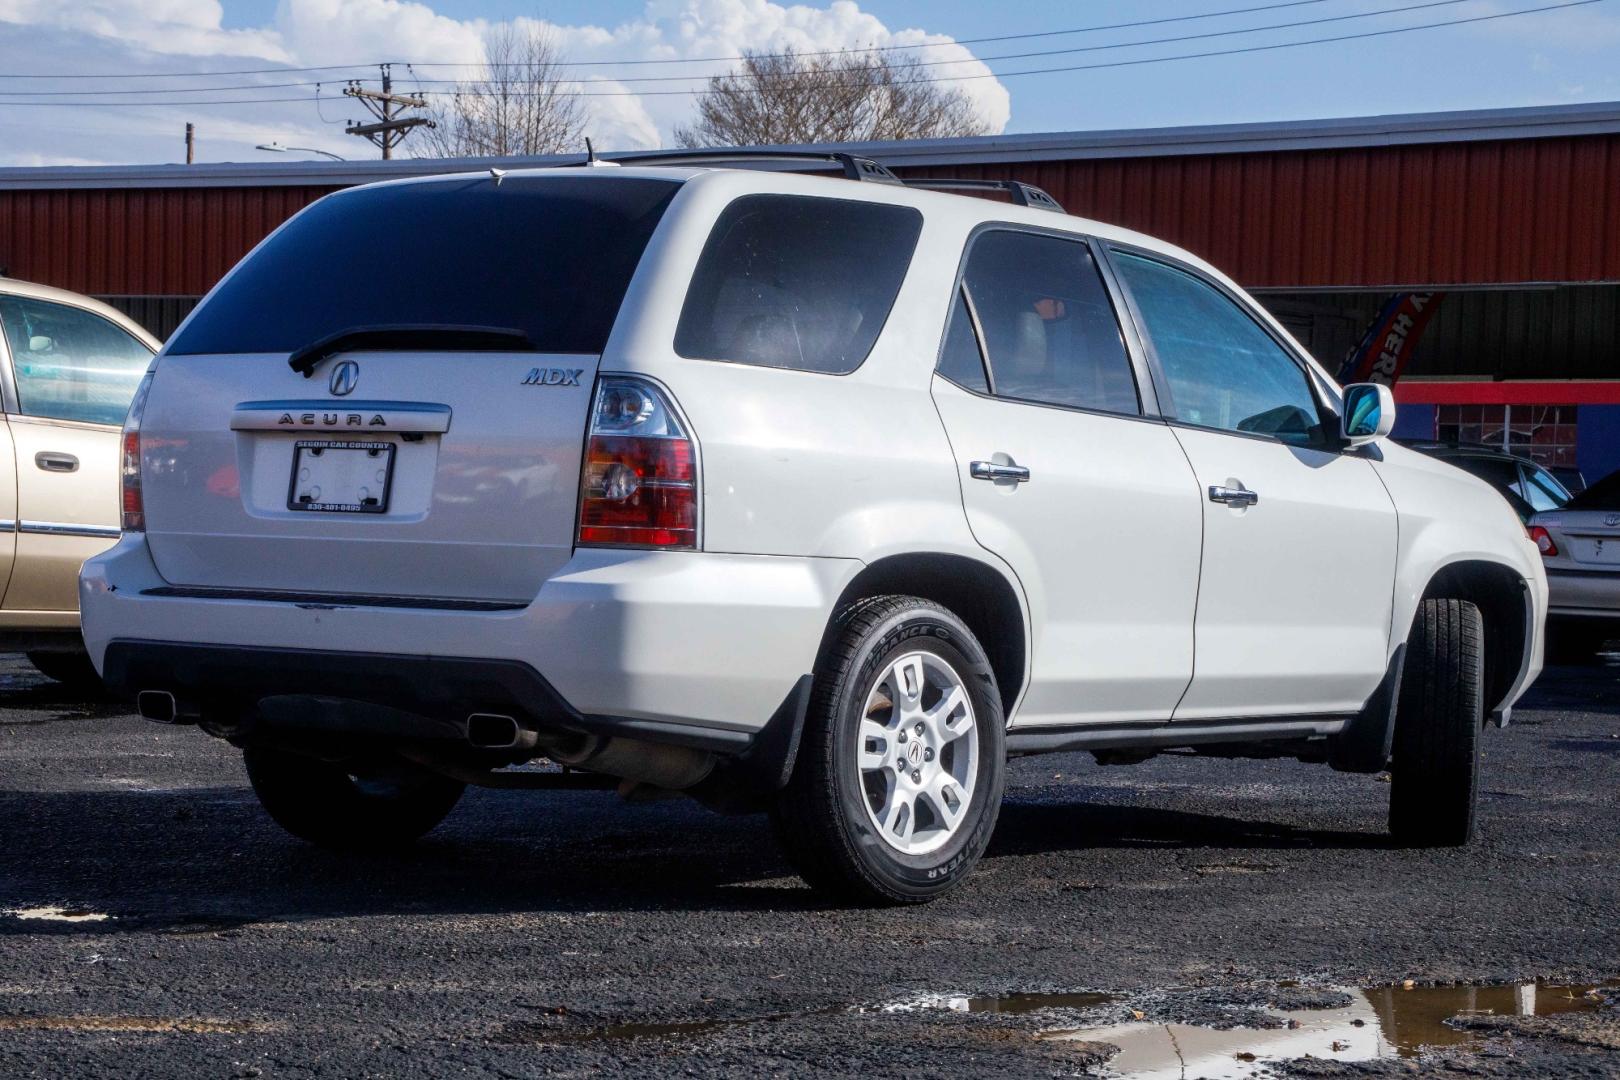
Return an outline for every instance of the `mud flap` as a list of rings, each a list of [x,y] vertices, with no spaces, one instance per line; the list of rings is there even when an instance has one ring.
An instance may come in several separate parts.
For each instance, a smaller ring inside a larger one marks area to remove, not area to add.
[[[1397,647],[1384,677],[1361,711],[1336,735],[1330,737],[1328,762],[1335,771],[1355,773],[1377,773],[1386,768],[1390,761],[1400,684],[1406,648],[1404,643]]]

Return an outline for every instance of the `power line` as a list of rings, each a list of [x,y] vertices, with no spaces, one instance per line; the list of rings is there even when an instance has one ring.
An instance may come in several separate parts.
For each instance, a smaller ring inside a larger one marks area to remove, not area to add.
[[[881,52],[1041,38],[1200,20],[1319,4],[1327,0],[1284,0],[1280,2],[1185,15],[1073,28],[961,39],[811,52],[795,52],[796,56],[836,55],[841,52]],[[124,73],[0,73],[0,78],[15,79],[140,79],[216,77],[267,74],[282,74],[369,69],[378,65],[376,61],[352,64],[246,69],[223,71],[158,73],[146,72]],[[582,61],[568,62],[558,65],[572,67],[733,62],[745,59],[742,55],[708,57]],[[399,61],[419,67],[479,66],[449,61]],[[779,57],[787,54],[759,54],[770,57]],[[522,66],[523,61],[513,61],[510,66]],[[486,64],[482,66],[506,66],[501,64]]]
[[[1448,27],[1480,23],[1601,3],[1607,0],[1566,0],[1562,2],[1530,8],[1408,26],[1253,46],[1086,64],[953,76],[939,76],[935,82],[959,82],[1126,67],[1263,52],[1345,41],[1362,40]],[[226,100],[82,101],[5,101],[4,107],[147,107],[181,105],[238,105],[313,101],[313,97],[307,96],[271,98],[242,98]],[[511,96],[603,97],[698,96],[706,90],[649,90],[645,91],[559,91],[554,94],[536,94],[515,91]],[[424,95],[453,96],[455,91],[423,91]]]
[[[915,67],[933,67],[967,63],[1022,59],[1112,50],[1259,33],[1272,30],[1291,29],[1456,5],[1473,0],[1426,0],[1420,2],[1373,10],[1327,17],[1200,33],[1048,50],[980,56],[949,60],[915,61]],[[700,75],[658,76],[620,78],[613,81],[624,83],[668,82],[711,77]],[[770,78],[789,78],[818,73],[790,72]],[[456,82],[461,80],[427,79],[422,81],[432,83]],[[794,56],[837,55],[822,53],[801,53]],[[742,77],[758,80],[761,75],[747,75]],[[866,50],[849,50],[856,54]]]
[[[930,42],[812,51],[793,51],[793,57],[812,57],[881,52],[990,43],[1005,41],[1043,38],[1200,20],[1319,4],[1327,0],[1288,0],[1282,2],[1187,15],[1056,30],[957,39],[941,42]],[[617,61],[590,61],[562,62],[559,66],[567,67],[734,62],[749,59],[746,55],[661,59],[640,59]],[[755,53],[757,58],[785,58],[789,53]],[[450,62],[415,63],[419,67],[457,66]]]
[[[1398,14],[1466,3],[1473,0],[1424,0],[1390,7],[1326,17],[1199,33],[1058,49],[957,59],[915,62],[917,67],[933,67],[967,63],[1021,59],[1102,51],[1244,35]],[[318,80],[164,89],[163,93],[195,93],[253,91],[322,85]],[[149,89],[119,89],[115,90],[88,90],[0,91],[0,98],[63,96],[124,96],[155,93]],[[629,77],[614,79],[618,83],[662,83],[709,79],[712,75],[693,75]],[[774,79],[817,78],[822,74],[817,72],[791,71],[778,74],[745,76],[756,81],[766,78]],[[424,78],[416,77],[417,84],[458,84],[467,80]],[[446,91],[422,90],[422,94],[442,94]],[[797,56],[826,55],[813,53],[804,53]]]

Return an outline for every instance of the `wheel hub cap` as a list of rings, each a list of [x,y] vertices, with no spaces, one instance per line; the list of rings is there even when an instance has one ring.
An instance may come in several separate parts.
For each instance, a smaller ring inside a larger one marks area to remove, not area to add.
[[[971,703],[963,680],[949,663],[935,653],[919,651],[898,656],[878,678],[868,694],[859,731],[858,769],[869,821],[888,846],[906,855],[924,855],[944,846],[959,830],[974,795],[978,763],[978,735]]]

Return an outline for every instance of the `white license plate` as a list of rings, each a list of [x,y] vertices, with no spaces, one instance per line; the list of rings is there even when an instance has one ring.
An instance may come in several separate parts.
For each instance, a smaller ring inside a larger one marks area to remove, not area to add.
[[[1610,564],[1620,563],[1620,533],[1614,536],[1599,539],[1581,538],[1572,538],[1570,544],[1571,553],[1577,561],[1585,563]]]
[[[287,507],[292,510],[347,513],[385,513],[388,507],[395,447],[393,443],[373,441],[324,440],[300,440],[295,443]]]

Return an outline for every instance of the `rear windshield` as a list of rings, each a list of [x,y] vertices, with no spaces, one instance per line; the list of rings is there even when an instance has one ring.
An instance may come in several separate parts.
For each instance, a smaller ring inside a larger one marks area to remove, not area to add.
[[[369,326],[447,324],[510,328],[525,332],[541,352],[601,353],[630,280],[651,234],[680,185],[656,179],[582,177],[507,177],[498,184],[486,176],[473,179],[371,187],[328,197],[302,212],[249,257],[198,310],[167,347],[170,354],[289,352],[345,330]]]
[[[701,254],[677,329],[675,347],[680,356],[827,373],[848,373],[860,365],[876,341],[905,276],[922,226],[921,214],[913,208],[818,197],[757,195],[738,198],[721,214]]]
[[[1569,510],[1620,510],[1620,472],[1615,472],[1598,481],[1573,497],[1564,507]]]

